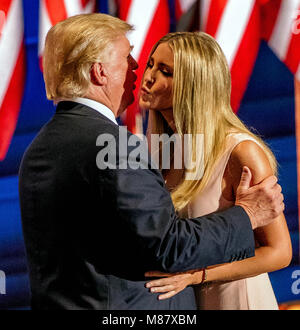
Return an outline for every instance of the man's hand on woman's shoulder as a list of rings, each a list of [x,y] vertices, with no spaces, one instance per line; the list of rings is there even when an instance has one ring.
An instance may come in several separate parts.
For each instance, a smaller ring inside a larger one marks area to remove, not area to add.
[[[239,186],[237,188],[235,205],[242,206],[249,216],[253,229],[267,225],[270,223],[284,211],[284,206],[281,186],[277,183],[277,179],[274,175],[270,176],[258,184],[251,187],[250,184],[252,175],[250,169],[244,166]]]

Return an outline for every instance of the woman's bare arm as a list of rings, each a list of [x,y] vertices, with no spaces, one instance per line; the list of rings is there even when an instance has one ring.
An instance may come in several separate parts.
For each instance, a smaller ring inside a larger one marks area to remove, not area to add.
[[[292,252],[290,237],[283,212],[271,224],[255,230],[255,237],[258,243],[255,253],[255,257],[210,268],[207,271],[207,281],[219,282],[236,280],[249,277],[255,276],[262,273],[274,271],[288,266],[291,260]],[[255,142],[249,141],[243,141],[233,150],[224,174],[223,185],[223,191],[225,198],[234,200],[235,193],[239,183],[243,166],[249,167],[252,173],[252,184],[258,184],[267,177],[274,174],[267,157],[264,152]],[[194,271],[186,273],[178,274],[171,276],[168,274],[157,273],[157,276],[165,276],[167,277],[157,280],[151,281],[146,285],[154,292],[167,292],[159,298],[165,299],[170,297],[181,291],[188,285],[200,283],[202,280],[203,271]],[[156,276],[154,272],[147,274],[151,276]]]
[[[234,280],[246,277],[254,276],[264,272],[270,272],[288,266],[291,260],[292,252],[290,237],[283,212],[274,222],[264,227],[255,230],[255,237],[259,245],[256,250],[255,257],[245,260],[228,264],[212,269],[208,271],[208,280],[216,281],[221,280]],[[234,149],[229,160],[224,176],[225,185],[232,186],[233,194],[234,195],[238,186],[243,166],[248,166],[252,173],[252,185],[257,184],[270,175],[274,174],[267,157],[264,152],[255,142],[249,141],[243,141]]]

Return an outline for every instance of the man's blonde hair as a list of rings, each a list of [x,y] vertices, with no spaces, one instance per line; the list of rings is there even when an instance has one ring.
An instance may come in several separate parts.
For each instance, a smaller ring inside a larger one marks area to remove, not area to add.
[[[183,180],[172,193],[173,202],[176,209],[181,210],[198,194],[205,188],[213,172],[216,163],[224,151],[226,138],[231,132],[246,133],[258,141],[268,157],[272,169],[276,174],[277,166],[276,160],[271,151],[261,139],[250,131],[233,112],[230,104],[231,88],[231,80],[230,73],[224,53],[214,38],[203,32],[178,32],[167,34],[154,45],[149,57],[150,58],[160,43],[167,43],[173,51],[174,57],[173,90],[173,112],[175,125],[178,133],[182,136],[186,134],[192,134],[192,158],[197,159],[196,154],[204,151],[204,171],[202,175],[203,167],[197,167],[195,177],[198,178],[202,176],[201,180]],[[149,129],[148,134],[161,134],[170,130],[160,112],[152,110],[149,115]],[[204,150],[197,151],[196,134],[204,134]]]
[[[97,13],[89,14],[76,15],[58,23],[49,30],[46,38],[43,59],[43,70],[47,96],[49,100],[57,100],[64,98],[82,97],[86,93],[90,83],[90,70],[93,63],[108,61],[107,53],[112,43],[119,37],[132,29],[132,26],[117,18],[108,15]]]

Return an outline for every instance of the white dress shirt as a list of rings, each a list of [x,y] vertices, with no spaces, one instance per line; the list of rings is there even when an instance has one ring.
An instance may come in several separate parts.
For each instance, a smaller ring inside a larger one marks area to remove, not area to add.
[[[71,101],[85,105],[97,111],[109,119],[117,125],[119,125],[118,124],[115,117],[113,112],[109,108],[102,104],[98,102],[87,98],[77,97],[75,99],[74,97]]]

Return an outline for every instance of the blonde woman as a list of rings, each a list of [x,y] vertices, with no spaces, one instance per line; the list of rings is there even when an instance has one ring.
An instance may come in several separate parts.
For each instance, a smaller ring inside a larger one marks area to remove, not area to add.
[[[177,133],[181,136],[203,134],[204,138],[204,150],[197,150],[196,139],[192,139],[192,155],[195,159],[198,154],[204,152],[204,167],[199,166],[196,171],[204,170],[200,180],[186,180],[187,169],[162,169],[167,187],[172,193],[172,197],[175,207],[179,213],[192,217],[199,216],[230,207],[234,203],[236,191],[244,165],[251,169],[252,175],[252,184],[257,184],[270,175],[276,174],[276,161],[273,154],[263,141],[245,126],[232,111],[230,104],[231,83],[229,70],[224,54],[215,40],[205,33],[178,32],[166,35],[152,49],[143,78],[140,96],[140,106],[145,109],[150,109],[148,134]],[[273,223],[254,231],[257,244],[255,257],[243,260],[208,268],[204,278],[202,270],[183,273],[167,274],[151,271],[146,276],[161,277],[146,284],[151,292],[160,293],[159,299],[170,298],[190,285],[195,285],[197,304],[199,309],[279,309],[267,272],[274,271],[287,266],[291,259],[291,243],[284,215],[282,213]]]

